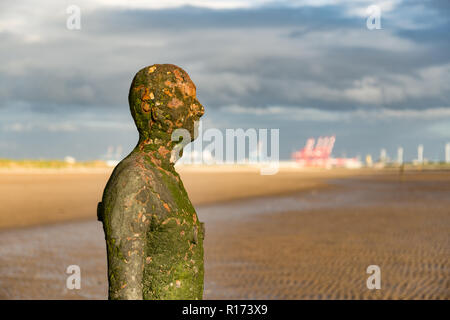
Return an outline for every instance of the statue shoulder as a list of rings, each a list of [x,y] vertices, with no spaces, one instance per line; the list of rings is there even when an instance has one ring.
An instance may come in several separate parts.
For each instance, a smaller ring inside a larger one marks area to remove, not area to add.
[[[139,165],[137,160],[135,156],[131,154],[120,162],[113,171],[111,175],[105,188],[104,192],[103,201],[108,200],[107,197],[108,193],[121,193],[134,192],[139,189],[146,184],[144,177],[144,171]]]
[[[147,182],[143,171],[132,158],[127,157],[118,164],[111,175],[104,190],[102,201],[98,205],[97,212],[98,220],[105,222],[105,217],[109,217],[108,219],[109,223],[119,223],[116,221],[123,221],[128,216],[130,219],[133,215],[126,214],[127,212],[138,213],[142,210],[142,204],[138,201],[143,190],[145,192]]]

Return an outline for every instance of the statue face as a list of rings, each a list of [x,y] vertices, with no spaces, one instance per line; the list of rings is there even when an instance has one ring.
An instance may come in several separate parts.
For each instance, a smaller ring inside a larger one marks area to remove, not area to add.
[[[131,112],[141,135],[147,138],[157,137],[159,139],[170,141],[171,134],[175,129],[182,128],[186,129],[190,132],[192,141],[194,138],[194,123],[200,119],[204,112],[204,108],[196,97],[196,89],[194,84],[186,72],[177,66],[165,64],[167,65],[153,65],[140,70],[136,75],[130,89],[129,100]]]
[[[187,129],[189,132],[191,137],[191,141],[192,141],[196,138],[194,135],[195,123],[199,121],[200,117],[204,114],[204,108],[196,98],[193,103],[189,106],[190,110],[189,114],[184,123],[183,128]]]

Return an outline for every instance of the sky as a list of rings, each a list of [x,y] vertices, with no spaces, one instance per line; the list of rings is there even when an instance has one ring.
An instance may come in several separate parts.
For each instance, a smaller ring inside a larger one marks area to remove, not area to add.
[[[184,0],[142,1],[94,0],[32,1],[0,2],[0,158],[61,159],[68,155],[80,160],[102,159],[106,157],[108,149],[122,149],[123,157],[136,146],[138,135],[130,114],[127,100],[129,87],[134,74],[143,67],[156,63],[173,63],[187,71],[197,86],[197,96],[207,110],[203,119],[204,128],[230,129],[235,128],[275,128],[280,130],[280,158],[288,159],[292,151],[303,147],[308,137],[337,135],[333,156],[362,156],[370,153],[376,159],[384,147],[390,157],[395,158],[399,146],[404,147],[405,161],[417,158],[417,146],[423,143],[425,157],[431,160],[443,160],[444,146],[450,139],[450,1],[292,0],[288,1],[248,0]],[[81,29],[73,30],[67,29],[67,8],[71,5],[79,6],[81,14]],[[368,9],[373,4],[380,8],[381,29],[367,29]]]

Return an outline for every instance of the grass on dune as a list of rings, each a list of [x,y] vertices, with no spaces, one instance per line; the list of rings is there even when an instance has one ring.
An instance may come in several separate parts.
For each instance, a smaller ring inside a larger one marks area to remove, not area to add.
[[[61,160],[53,160],[49,159],[45,160],[21,159],[20,160],[12,159],[4,159],[0,158],[0,168],[61,168],[84,167],[106,167],[106,162],[98,160],[92,161],[85,161],[81,162],[71,163]]]

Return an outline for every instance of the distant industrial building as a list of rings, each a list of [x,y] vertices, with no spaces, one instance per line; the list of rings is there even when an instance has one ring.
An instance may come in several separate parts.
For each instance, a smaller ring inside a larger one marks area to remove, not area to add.
[[[304,148],[292,153],[292,159],[301,166],[306,167],[315,167],[326,168],[337,167],[356,168],[360,168],[362,165],[361,161],[357,158],[332,158],[331,155],[336,140],[336,136],[327,136],[325,137],[319,137],[316,142],[315,138],[310,138],[308,139]]]

